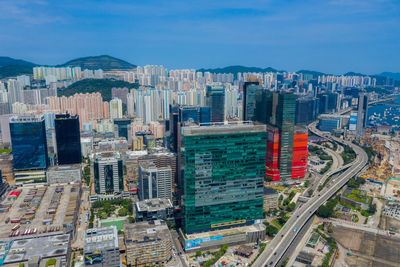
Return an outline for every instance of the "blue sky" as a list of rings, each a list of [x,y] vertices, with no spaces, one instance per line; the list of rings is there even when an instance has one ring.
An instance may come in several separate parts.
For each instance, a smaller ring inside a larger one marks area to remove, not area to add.
[[[153,64],[161,64],[169,68],[223,67],[229,65],[241,65],[263,67],[269,66],[290,71],[309,69],[338,74],[350,71],[372,74],[384,71],[400,72],[400,1],[396,0],[213,0],[192,1],[162,0],[123,1],[99,0],[95,1],[85,0],[52,1],[38,0],[0,0],[0,55],[24,59],[40,64],[59,64],[73,58],[92,55],[108,54],[138,65]]]

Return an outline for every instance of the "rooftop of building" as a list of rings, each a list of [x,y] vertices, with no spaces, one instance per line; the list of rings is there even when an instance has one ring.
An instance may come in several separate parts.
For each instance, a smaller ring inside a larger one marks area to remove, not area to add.
[[[247,133],[252,132],[266,132],[266,125],[262,124],[256,124],[252,122],[244,121],[236,122],[228,123],[230,122],[218,123],[207,123],[207,125],[193,125],[182,127],[182,134],[185,136],[189,136],[221,134]]]
[[[64,165],[52,166],[48,168],[48,172],[55,171],[62,171],[75,170],[79,170],[81,169],[81,165],[79,164],[72,164],[68,165]]]
[[[118,242],[118,236],[117,229],[115,226],[95,228],[86,230],[85,234],[84,247],[85,252],[91,252],[97,250],[110,249],[114,249],[119,247]]]
[[[127,245],[130,243],[149,242],[153,240],[166,240],[171,239],[171,235],[167,225],[164,221],[160,220],[154,220],[156,221],[151,221],[137,222],[133,224],[125,224],[124,227],[125,241]]]
[[[16,262],[27,261],[32,258],[38,256],[42,258],[58,257],[60,256],[67,255],[69,246],[70,238],[70,234],[61,234],[57,235],[53,235],[31,238],[24,239],[11,241],[11,245],[8,250],[6,246],[1,246],[0,255],[7,251],[7,255],[4,261],[4,264],[7,264]]]
[[[138,212],[145,211],[149,212],[161,210],[174,207],[173,206],[172,203],[170,199],[157,198],[153,199],[147,199],[136,203],[136,208]]]
[[[245,233],[254,232],[258,232],[266,229],[264,224],[252,224],[254,225],[249,225],[243,226],[224,229],[198,233],[188,234],[186,234],[186,239],[188,240],[201,239],[206,239],[211,237],[220,236],[227,236],[240,234]]]
[[[101,152],[95,153],[95,159],[98,160],[115,160],[120,158],[120,153],[116,151],[108,151],[106,152]]]
[[[150,159],[145,159],[140,161],[139,166],[142,169],[158,171],[168,171],[168,170],[172,171],[171,167],[168,166],[164,167],[157,167],[155,163]]]
[[[23,114],[25,115],[20,115],[12,116],[10,119],[10,123],[16,123],[33,122],[40,122],[44,121],[44,117],[43,116],[31,115]]]
[[[314,244],[316,244],[320,236],[318,233],[313,233],[310,238],[308,242]]]
[[[77,119],[80,117],[77,115],[73,115],[66,113],[68,114],[55,114],[55,120],[60,120],[73,119]]]
[[[250,246],[246,245],[240,245],[242,246],[238,246],[240,247],[234,251],[236,252],[240,252],[239,253],[247,255],[251,255],[253,250],[254,249]]]
[[[278,194],[278,193],[275,189],[267,187],[264,187],[264,195],[267,195]]]
[[[138,151],[127,151],[125,152],[130,159],[132,158],[136,158],[142,156],[144,156],[148,154],[147,150],[142,150]]]

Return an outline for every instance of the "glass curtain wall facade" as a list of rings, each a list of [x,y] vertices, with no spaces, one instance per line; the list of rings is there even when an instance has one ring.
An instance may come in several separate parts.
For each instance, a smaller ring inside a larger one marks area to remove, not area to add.
[[[263,185],[265,170],[266,125],[240,124],[239,125],[195,126],[182,128],[182,142],[180,153],[182,159],[181,170],[183,174],[182,184],[183,192],[182,203],[184,232],[189,233],[198,232],[248,224],[252,224],[258,219],[263,219]]]
[[[225,88],[222,86],[218,85],[215,85],[211,86],[207,86],[206,95],[207,103],[208,105],[211,109],[211,122],[224,122],[225,118]]]
[[[276,118],[276,125],[280,130],[280,179],[290,179],[292,175],[293,142],[294,135],[295,117],[296,99],[296,95],[282,93],[277,95],[278,97],[273,100],[278,100],[278,102],[272,104],[277,107],[275,112]]]
[[[262,86],[260,86],[258,82],[245,82],[243,85],[243,120],[246,121],[253,121],[255,120],[255,116],[256,98],[257,91],[261,91],[263,89]]]
[[[256,102],[255,121],[268,124],[267,133],[266,170],[265,176],[273,181],[285,180],[292,178],[293,148],[296,111],[296,95],[289,93],[274,93],[267,91],[263,91],[260,97],[256,97]]]
[[[131,125],[131,120],[129,119],[114,119],[114,126],[115,124],[118,128],[118,137],[123,137],[127,140],[128,140],[128,136],[129,128],[128,130],[130,123]]]
[[[13,161],[14,170],[20,171],[23,170],[32,170],[47,169],[49,165],[46,137],[45,122],[43,117],[39,119],[28,117],[22,118],[11,118],[10,125],[10,131],[12,147]]]
[[[58,164],[77,164],[81,163],[82,159],[81,149],[80,134],[80,126],[79,119],[78,115],[60,114],[56,114],[55,119],[56,140],[57,146],[57,152]]]

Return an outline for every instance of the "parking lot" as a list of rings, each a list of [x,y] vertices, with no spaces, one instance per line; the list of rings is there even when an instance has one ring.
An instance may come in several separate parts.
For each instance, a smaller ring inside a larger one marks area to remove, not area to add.
[[[70,197],[72,185],[68,185],[58,186],[54,185],[50,186],[42,185],[30,185],[19,188],[14,191],[19,191],[19,196],[15,199],[11,199],[7,196],[2,202],[2,206],[9,207],[8,211],[2,212],[0,218],[0,238],[8,238],[24,235],[41,234],[39,233],[58,231],[62,230],[65,223],[66,215],[71,209]]]

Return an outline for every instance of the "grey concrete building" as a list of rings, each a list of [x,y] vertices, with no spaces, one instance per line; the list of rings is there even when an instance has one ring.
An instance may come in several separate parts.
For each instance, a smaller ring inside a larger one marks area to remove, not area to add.
[[[115,267],[120,266],[120,258],[118,238],[117,228],[114,226],[109,227],[105,227],[88,229],[85,233],[84,248],[84,255],[85,265],[88,265],[96,267]]]

